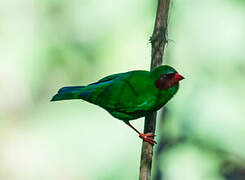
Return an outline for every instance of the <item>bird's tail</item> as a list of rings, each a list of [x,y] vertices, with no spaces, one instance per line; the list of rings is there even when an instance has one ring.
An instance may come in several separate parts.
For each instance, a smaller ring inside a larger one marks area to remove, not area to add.
[[[68,100],[71,99],[80,99],[80,96],[82,92],[82,89],[86,86],[71,86],[69,87],[65,87],[61,88],[58,92],[51,100],[52,101]]]

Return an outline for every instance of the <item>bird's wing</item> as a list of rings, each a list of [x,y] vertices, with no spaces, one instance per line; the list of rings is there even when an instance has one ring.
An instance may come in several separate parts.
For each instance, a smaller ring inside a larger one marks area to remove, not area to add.
[[[79,98],[80,98],[89,102],[100,106],[107,110],[112,111],[119,111],[132,112],[140,110],[144,110],[146,111],[150,109],[155,101],[155,97],[151,94],[155,92],[151,88],[152,84],[149,84],[149,71],[131,71],[129,72],[116,74],[108,76],[102,79],[83,88],[82,92],[80,93]]]
[[[79,98],[87,101],[94,104],[101,106],[106,106],[106,104],[110,104],[111,97],[114,93],[111,91],[111,87],[114,86],[120,82],[120,78],[121,79],[129,73],[131,72],[127,72],[125,73],[120,73],[107,76],[101,79],[96,82],[90,84],[86,86],[85,87],[81,93],[80,92]]]
[[[107,76],[101,79],[96,82],[89,84],[90,85],[98,84],[104,82],[112,80],[121,76],[124,74],[128,73],[127,72],[125,73],[119,73]]]
[[[97,96],[97,104],[108,110],[112,110],[132,112],[139,110],[147,110],[152,106],[152,102],[155,101],[155,96],[152,96],[151,82],[149,82],[148,75],[148,71],[132,71],[130,72],[125,74],[119,75],[121,76],[112,80],[106,81],[107,83],[104,87],[102,92]],[[102,83],[106,83],[103,80],[101,84],[102,87]]]

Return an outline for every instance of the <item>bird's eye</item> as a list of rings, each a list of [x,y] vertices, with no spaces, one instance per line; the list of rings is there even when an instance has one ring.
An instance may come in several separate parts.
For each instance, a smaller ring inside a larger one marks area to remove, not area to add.
[[[167,75],[165,74],[161,76],[165,79],[167,78]]]
[[[170,79],[174,77],[175,74],[174,73],[170,73],[168,74],[164,74],[163,73],[162,78],[166,79]]]

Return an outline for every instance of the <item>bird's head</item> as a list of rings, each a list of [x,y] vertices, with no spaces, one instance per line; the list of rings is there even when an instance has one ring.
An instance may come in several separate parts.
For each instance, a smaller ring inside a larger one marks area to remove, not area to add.
[[[151,71],[151,75],[154,79],[155,81],[155,85],[158,89],[162,90],[167,90],[172,87],[174,86],[178,86],[179,82],[180,81],[184,79],[184,77],[179,74],[178,74],[176,70],[170,66],[164,65],[163,65],[156,68]]]

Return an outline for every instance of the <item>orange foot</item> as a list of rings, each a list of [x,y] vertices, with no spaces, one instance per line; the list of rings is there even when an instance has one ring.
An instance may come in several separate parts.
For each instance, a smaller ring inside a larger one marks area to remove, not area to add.
[[[153,145],[156,144],[158,143],[155,141],[154,140],[155,135],[152,133],[148,134],[144,134],[140,133],[139,136],[140,138],[149,143]]]

